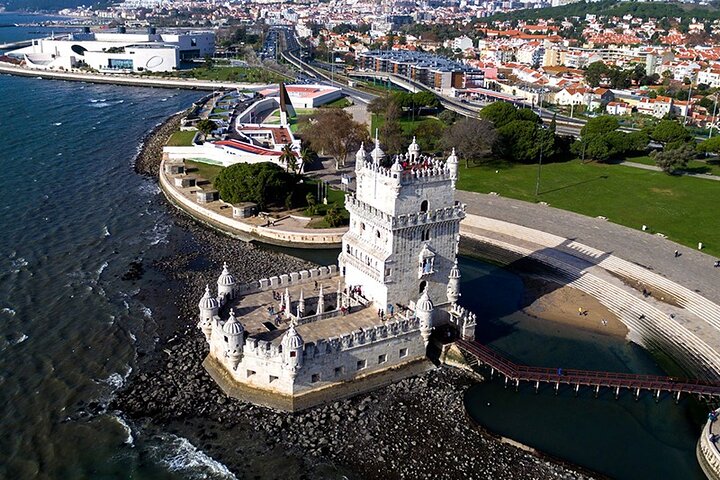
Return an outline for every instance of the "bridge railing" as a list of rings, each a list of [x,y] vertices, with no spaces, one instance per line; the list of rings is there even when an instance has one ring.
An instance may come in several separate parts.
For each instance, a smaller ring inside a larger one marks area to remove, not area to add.
[[[456,342],[459,347],[507,377],[517,381],[527,381],[583,385],[618,387],[693,393],[715,395],[720,396],[720,383],[691,379],[653,375],[557,368],[537,367],[516,364],[490,348],[477,342],[461,339]]]

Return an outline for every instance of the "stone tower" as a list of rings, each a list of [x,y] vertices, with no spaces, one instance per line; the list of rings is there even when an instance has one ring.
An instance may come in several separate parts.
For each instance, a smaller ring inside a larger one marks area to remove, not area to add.
[[[451,272],[456,260],[460,222],[465,215],[465,208],[454,200],[455,182],[457,178],[457,157],[453,154],[445,161],[420,154],[418,144],[414,141],[407,154],[397,155],[389,169],[382,166],[383,153],[376,138],[375,149],[368,155],[362,146],[356,157],[357,186],[355,195],[346,195],[346,207],[350,214],[350,228],[343,238],[342,252],[339,257],[340,270],[347,286],[360,286],[365,297],[373,301],[377,307],[386,311],[398,308],[396,304],[413,308],[418,297],[425,291],[431,301],[443,303],[448,296],[448,283],[452,283],[450,290],[455,291],[457,287],[451,280]]]

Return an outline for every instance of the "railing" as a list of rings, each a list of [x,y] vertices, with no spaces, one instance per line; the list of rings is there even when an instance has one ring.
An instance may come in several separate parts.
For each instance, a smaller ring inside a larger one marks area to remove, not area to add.
[[[658,397],[661,390],[676,393],[685,393],[714,396],[720,396],[720,383],[691,379],[671,377],[573,369],[536,367],[516,364],[490,348],[474,341],[461,339],[456,342],[458,347],[476,358],[479,362],[487,365],[518,385],[520,381],[534,382],[537,388],[539,382],[556,384],[556,388],[561,384],[575,385],[576,389],[581,385],[615,388],[617,394],[620,388],[635,389],[638,395],[640,390],[644,389],[657,391]]]

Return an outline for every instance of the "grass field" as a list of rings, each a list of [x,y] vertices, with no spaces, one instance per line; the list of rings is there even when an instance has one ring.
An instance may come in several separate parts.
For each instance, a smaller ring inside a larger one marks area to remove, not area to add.
[[[200,80],[206,80],[255,83],[275,83],[286,80],[285,77],[263,68],[257,67],[221,67],[216,66],[209,68],[204,66],[186,70],[181,70],[173,72],[174,76],[186,78],[194,78]]]
[[[192,141],[197,131],[192,130],[190,131],[178,131],[172,134],[170,138],[168,139],[167,146],[192,146]]]
[[[403,117],[398,120],[405,134],[410,134],[414,128],[422,122],[430,119],[437,120],[437,118],[433,116],[416,116],[414,121],[411,117]],[[385,117],[381,114],[373,114],[371,121],[371,132],[373,137],[376,128],[381,128],[385,122]]]
[[[605,215],[610,221],[639,230],[643,224],[648,226],[652,233],[661,232],[674,241],[696,249],[698,242],[703,242],[706,253],[720,256],[720,218],[717,201],[720,197],[720,182],[689,177],[675,176],[629,167],[591,163],[583,164],[578,160],[568,162],[547,164],[542,167],[539,196],[534,197],[538,166],[532,165],[460,167],[458,189],[485,193],[496,192],[503,196],[532,202],[543,201],[555,207],[572,211],[593,217]]]
[[[204,163],[186,160],[185,163],[188,170],[195,170],[191,173],[194,173],[203,178],[213,183],[215,179],[222,169],[223,167],[218,166]]]
[[[343,97],[342,97],[330,102],[325,104],[320,107],[323,108],[345,108],[352,105],[352,103],[347,98]]]

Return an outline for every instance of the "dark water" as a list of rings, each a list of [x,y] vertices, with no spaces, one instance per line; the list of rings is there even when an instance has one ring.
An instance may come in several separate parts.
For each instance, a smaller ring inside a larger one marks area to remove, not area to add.
[[[617,402],[611,390],[604,390],[596,400],[593,391],[585,387],[576,398],[571,388],[565,386],[556,397],[551,386],[542,387],[537,395],[532,385],[521,385],[519,393],[512,388],[505,389],[501,378],[496,377],[494,382],[476,385],[466,395],[466,404],[472,417],[490,430],[611,477],[622,479],[658,478],[669,479],[685,479],[704,478],[695,458],[695,446],[700,434],[696,405],[684,400],[678,405],[665,394],[659,403],[646,391],[637,402],[629,391],[623,391]],[[662,371],[644,349],[620,339],[541,321],[516,312],[523,292],[522,282],[518,277],[496,268],[469,260],[462,260],[463,292],[472,291],[472,295],[464,294],[462,301],[479,313],[478,338],[517,362],[537,366],[575,368],[663,375]]]
[[[0,76],[0,140],[2,144],[0,187],[0,394],[0,478],[231,478],[227,471],[184,439],[135,426],[131,432],[123,425],[122,412],[105,412],[103,406],[137,363],[137,356],[154,348],[159,324],[170,324],[175,317],[166,279],[151,269],[136,283],[120,280],[130,262],[140,258],[145,265],[174,251],[187,234],[175,226],[154,182],[136,175],[130,167],[142,137],[158,122],[201,96],[190,92],[105,86]],[[697,426],[687,419],[687,407],[665,402],[575,398],[571,396],[507,392],[496,385],[481,385],[467,395],[472,413],[489,428],[562,457],[622,478],[693,478],[699,475],[693,452]],[[480,330],[485,339],[517,359],[536,364],[654,372],[658,369],[643,351],[618,340],[580,332],[555,332],[514,313],[521,288],[518,278],[465,258],[460,265],[464,276],[464,302],[476,308],[482,320]],[[335,262],[337,251],[279,250],[321,263]],[[31,38],[27,29],[0,28],[0,42]],[[0,23],[30,22],[27,17],[0,14]],[[152,312],[146,305],[161,305]]]

